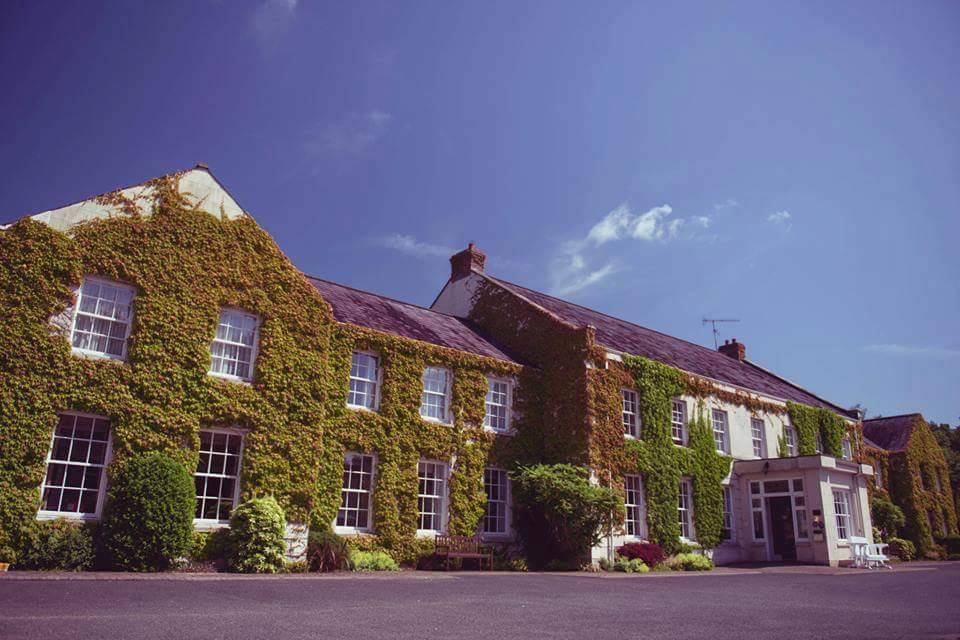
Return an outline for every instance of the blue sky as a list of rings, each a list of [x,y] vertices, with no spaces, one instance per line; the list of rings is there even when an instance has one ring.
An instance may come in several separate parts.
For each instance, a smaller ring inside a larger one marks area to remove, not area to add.
[[[113,3],[0,2],[1,218],[7,220],[205,161],[303,271],[428,306],[446,279],[448,254],[474,240],[488,255],[488,272],[702,344],[713,345],[703,315],[741,318],[722,332],[747,344],[749,358],[842,405],[864,404],[873,415],[923,411],[928,418],[956,423],[960,414],[960,212],[960,4],[953,2],[738,2],[734,3],[498,2],[318,2],[291,0],[145,3],[129,0]]]

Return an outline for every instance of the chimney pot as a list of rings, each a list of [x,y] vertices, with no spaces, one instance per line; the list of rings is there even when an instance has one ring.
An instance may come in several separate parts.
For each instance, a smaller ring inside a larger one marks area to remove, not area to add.
[[[475,244],[471,242],[466,249],[455,254],[450,258],[451,268],[451,281],[455,281],[467,277],[473,272],[483,273],[486,256],[483,252],[476,248]]]
[[[745,361],[746,355],[746,349],[744,344],[737,342],[736,337],[730,341],[726,341],[722,346],[718,347],[718,351],[729,357],[733,358],[741,362]]]

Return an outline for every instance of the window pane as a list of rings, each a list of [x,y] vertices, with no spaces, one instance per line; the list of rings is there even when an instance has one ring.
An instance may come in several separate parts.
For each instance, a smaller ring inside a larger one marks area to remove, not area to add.
[[[106,438],[109,432],[109,421],[66,413],[60,415],[48,455],[48,462],[41,490],[43,497],[43,510],[63,514],[95,514],[97,510],[100,484],[106,457]]]
[[[130,304],[133,298],[133,290],[127,286],[118,284],[97,283],[85,278],[80,290],[71,337],[71,344],[74,348],[120,359],[124,354],[131,313]]]
[[[210,372],[239,378],[247,381],[252,378],[253,353],[252,347],[255,341],[256,329],[256,317],[239,311],[231,310],[222,310],[211,348],[211,361]]]
[[[220,522],[228,520],[234,505],[241,466],[240,449],[243,437],[239,434],[210,430],[200,430],[200,452],[197,469],[194,475],[197,500],[197,518]]]

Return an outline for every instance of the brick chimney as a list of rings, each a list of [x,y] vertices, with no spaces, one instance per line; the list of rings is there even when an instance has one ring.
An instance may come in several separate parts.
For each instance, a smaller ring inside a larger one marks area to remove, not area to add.
[[[745,344],[737,342],[736,338],[724,341],[724,344],[718,347],[718,351],[729,357],[736,359],[741,362],[745,360],[746,354]]]
[[[468,276],[473,272],[483,273],[486,255],[475,247],[474,243],[469,243],[468,247],[464,250],[451,256],[450,260],[451,266],[451,281],[456,281]]]

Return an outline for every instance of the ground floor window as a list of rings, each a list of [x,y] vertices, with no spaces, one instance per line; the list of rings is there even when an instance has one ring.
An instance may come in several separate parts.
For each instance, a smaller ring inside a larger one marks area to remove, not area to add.
[[[371,512],[373,480],[375,461],[373,456],[349,452],[345,455],[342,481],[341,502],[336,521],[336,526],[338,530],[346,532],[355,531],[370,531],[372,522]]]
[[[678,520],[682,539],[695,540],[693,521],[693,508],[691,484],[689,480],[685,479],[680,482],[679,488],[678,511]]]
[[[446,493],[447,465],[442,462],[421,460],[418,465],[418,532],[425,533],[443,533],[444,529],[445,497]]]
[[[235,431],[210,429],[200,431],[200,453],[198,466],[195,475],[196,503],[195,520],[203,522],[224,523],[228,522],[238,496],[243,435]]]
[[[625,475],[625,507],[626,511],[625,528],[626,535],[641,538],[647,538],[645,504],[642,478],[638,475]]]
[[[750,482],[751,502],[751,509],[753,529],[753,540],[765,540],[765,535],[763,501],[759,482]]]
[[[834,507],[836,519],[837,537],[841,540],[845,540],[849,538],[852,533],[851,523],[850,497],[848,492],[844,490],[834,489],[833,493]]]
[[[723,498],[722,529],[721,534],[723,540],[733,540],[733,504],[732,487],[728,486],[723,486]]]
[[[496,468],[485,468],[484,473],[484,487],[487,499],[486,511],[483,520],[483,533],[494,535],[506,535],[508,531],[508,508],[509,494],[508,479],[506,471]]]
[[[110,422],[105,418],[73,413],[63,413],[58,416],[58,423],[54,431],[46,462],[46,473],[41,489],[42,503],[39,515],[54,517],[94,518],[99,514],[109,442]]]

